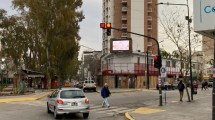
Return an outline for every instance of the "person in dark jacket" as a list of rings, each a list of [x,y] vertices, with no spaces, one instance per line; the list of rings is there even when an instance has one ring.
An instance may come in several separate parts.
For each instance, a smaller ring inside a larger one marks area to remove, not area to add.
[[[109,90],[108,85],[106,82],[105,84],[101,91],[101,95],[103,98],[102,108],[103,107],[108,107],[109,109],[110,106],[108,100],[108,98],[111,94]]]
[[[182,81],[181,79],[180,82],[178,84],[178,88],[180,95],[180,101],[182,101],[183,97],[184,90],[185,86],[183,82]]]

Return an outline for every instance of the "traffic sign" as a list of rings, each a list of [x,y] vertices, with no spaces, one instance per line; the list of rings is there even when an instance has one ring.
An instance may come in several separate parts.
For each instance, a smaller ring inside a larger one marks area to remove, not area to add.
[[[162,67],[160,68],[161,78],[165,78],[166,76],[166,68]]]

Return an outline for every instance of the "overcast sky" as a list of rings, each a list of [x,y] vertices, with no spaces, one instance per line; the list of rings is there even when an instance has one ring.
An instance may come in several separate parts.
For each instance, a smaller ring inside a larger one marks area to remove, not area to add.
[[[99,27],[100,22],[102,22],[102,0],[83,0],[83,5],[81,9],[83,10],[85,17],[85,18],[80,24],[80,33],[79,33],[82,39],[80,41],[81,49],[79,55],[79,59],[80,59],[83,51],[86,50],[102,50],[102,31]],[[14,14],[17,12],[11,9],[11,1],[13,0],[0,0],[0,8],[7,10],[9,15]],[[186,4],[186,0],[159,0],[159,2],[164,2],[179,3]],[[162,11],[163,9],[167,9],[169,10],[174,9],[175,6],[164,6],[159,5],[159,11]],[[166,50],[172,50],[172,47],[168,46],[169,44],[170,46],[169,42],[164,42],[166,43],[162,43]],[[190,1],[190,6],[191,16],[192,14],[192,0],[188,0]],[[187,8],[182,6],[182,8],[186,10],[186,9]]]

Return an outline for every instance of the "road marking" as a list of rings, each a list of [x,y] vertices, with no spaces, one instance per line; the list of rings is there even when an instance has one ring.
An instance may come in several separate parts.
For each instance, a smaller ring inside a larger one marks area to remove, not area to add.
[[[145,108],[141,107],[143,108],[139,108],[134,111],[133,112],[133,113],[146,114],[150,114],[159,112],[163,112],[166,110],[156,109],[152,108],[154,109],[151,108]]]
[[[114,106],[116,107],[113,107],[109,108],[104,110],[106,111],[102,110],[104,111],[99,111],[96,113],[103,113],[116,111],[116,112],[120,110],[129,109],[127,108],[121,108]]]
[[[129,111],[133,111],[135,109],[131,109],[126,107],[112,106],[110,108],[104,107],[106,108],[102,108],[102,106],[98,105],[90,105],[90,110],[88,111],[98,113],[111,115],[115,114],[124,113]],[[25,105],[40,107],[46,107],[46,101],[26,101],[24,102],[11,102],[7,104]]]

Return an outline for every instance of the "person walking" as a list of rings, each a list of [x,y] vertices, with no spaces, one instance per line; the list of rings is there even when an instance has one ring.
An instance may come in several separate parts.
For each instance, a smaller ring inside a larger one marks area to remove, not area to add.
[[[182,101],[183,97],[184,90],[185,86],[183,82],[182,81],[181,79],[180,82],[178,84],[178,88],[180,95],[180,101]]]
[[[107,82],[106,84],[105,82],[104,86],[101,91],[101,95],[103,98],[103,99],[102,107],[108,107],[109,109],[110,106],[108,100],[108,98],[111,94],[110,90],[109,90]]]

